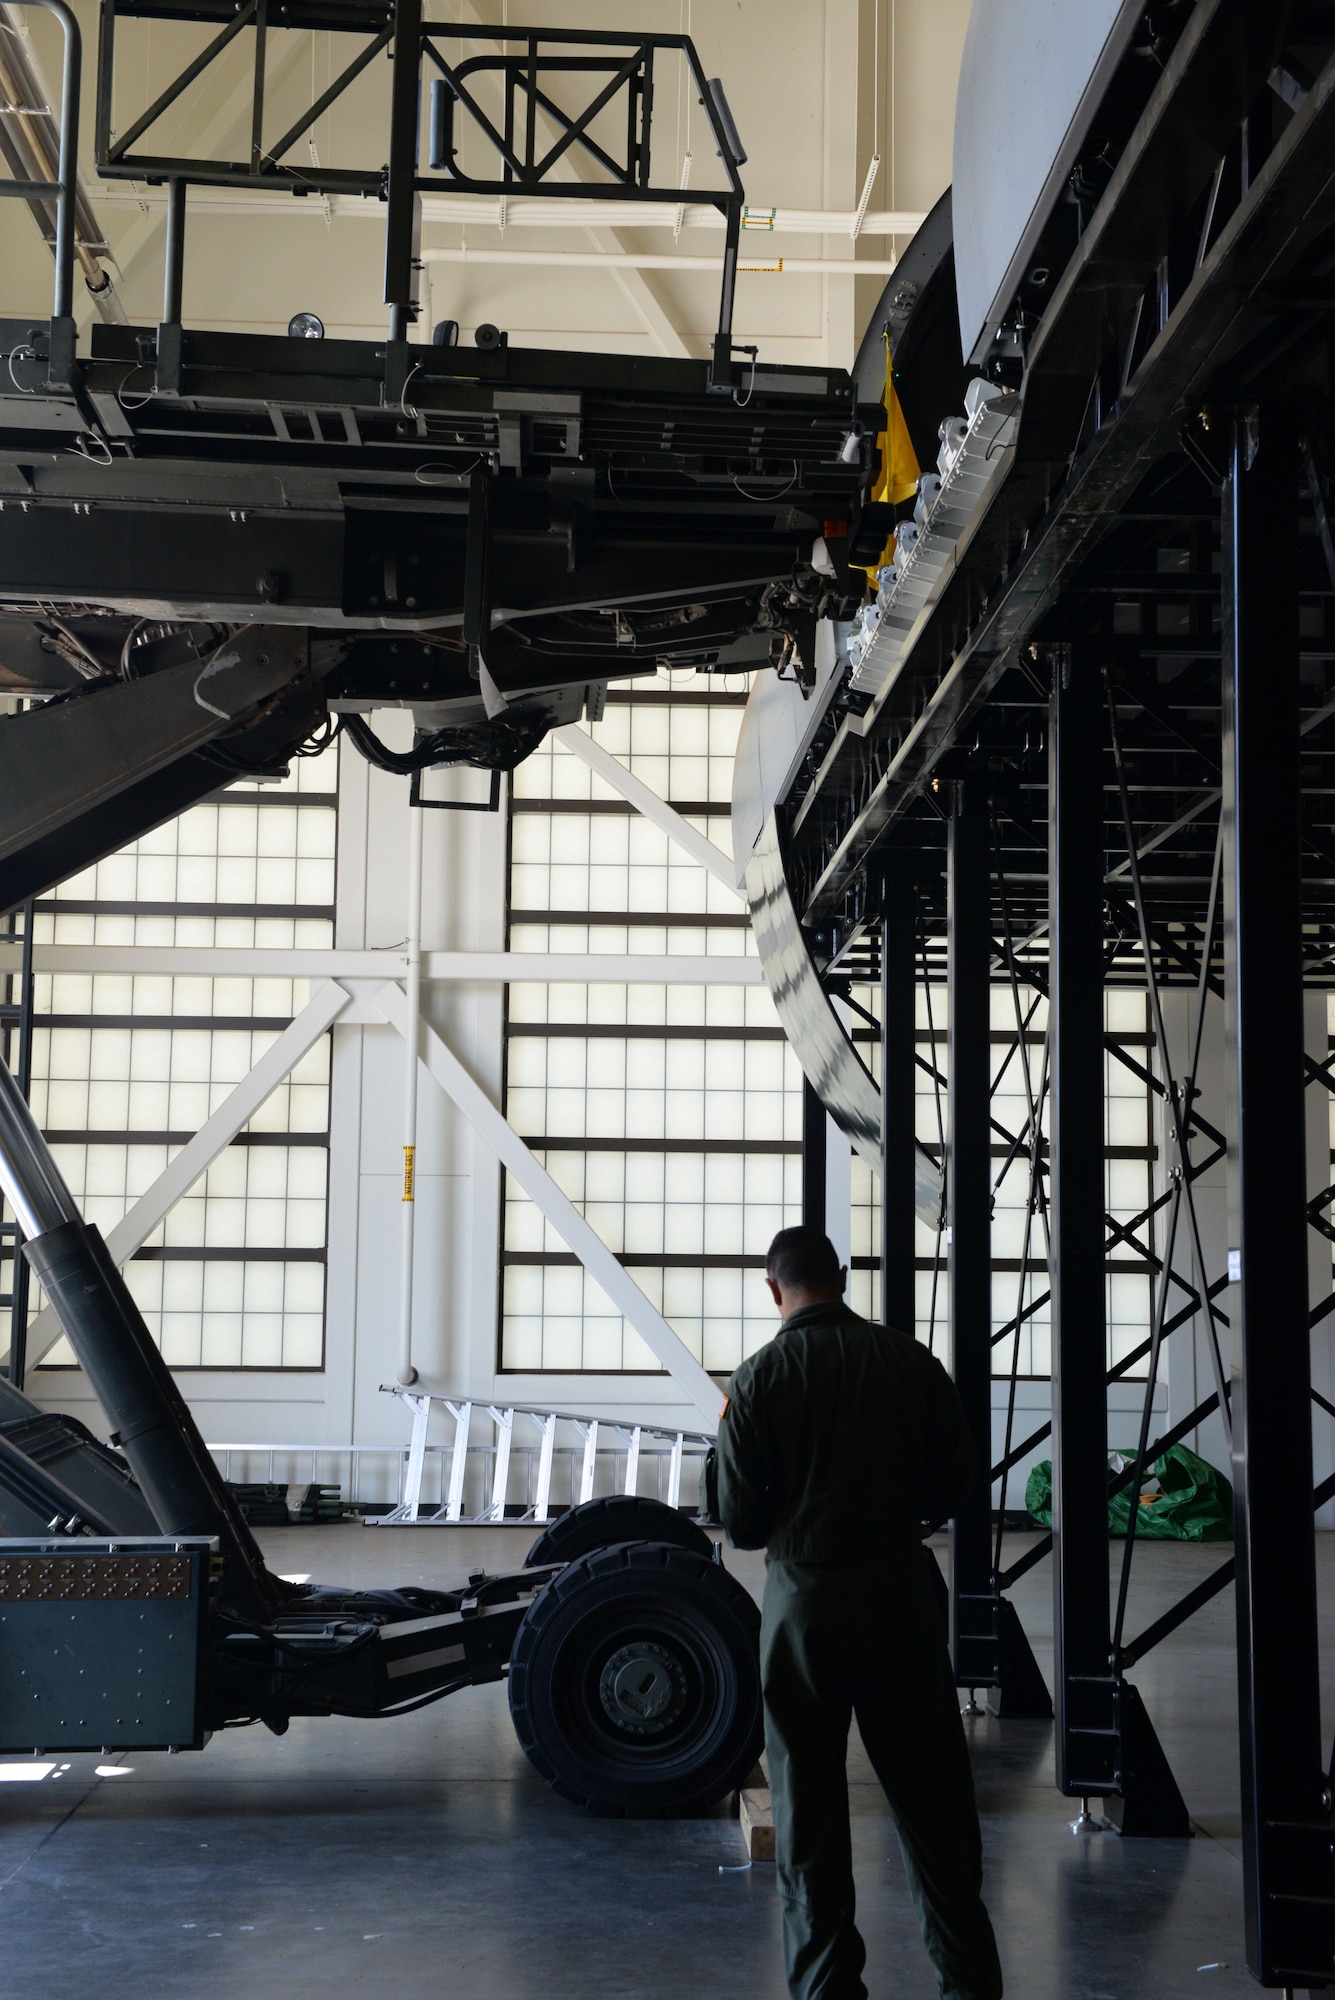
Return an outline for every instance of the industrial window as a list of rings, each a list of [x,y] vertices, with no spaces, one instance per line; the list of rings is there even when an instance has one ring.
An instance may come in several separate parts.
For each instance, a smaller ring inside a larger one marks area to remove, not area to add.
[[[1010,987],[996,986],[991,995],[993,1097],[993,1283],[993,1376],[1045,1380],[1051,1373],[1050,1315],[1046,1299],[1046,1243],[1041,1212],[1027,1219],[1030,1200],[1029,1105],[1042,1102],[1047,1005],[1031,988],[1019,988],[1020,1014],[1025,1024],[1023,1054],[1017,1046],[1014,998]],[[1155,1265],[1153,1104],[1148,999],[1142,991],[1112,989],[1105,994],[1105,1020],[1110,1047],[1105,1059],[1106,1204],[1109,1221],[1124,1232],[1109,1250],[1106,1266],[1109,1366],[1122,1361],[1147,1338],[1151,1322]],[[937,983],[917,989],[916,1136],[937,1159],[948,1130],[947,988]],[[856,1309],[874,1317],[879,1309],[880,1189],[870,1170],[854,1155],[852,1170],[853,1246],[850,1298]],[[935,1230],[921,1221],[917,1225],[916,1335],[949,1360],[947,1248]],[[860,1052],[880,1081],[879,1033],[861,1026],[854,1031]],[[854,987],[854,998],[866,1012],[879,1015],[879,988]],[[1124,1380],[1144,1378],[1143,1359],[1126,1369]]]
[[[800,1218],[801,1076],[764,987],[514,984],[510,987],[506,1039],[506,1115],[686,1343],[713,1372],[726,1373],[773,1334],[775,1321],[760,1279],[770,1236]],[[512,793],[509,938],[511,950],[753,956],[747,918],[728,892],[571,754],[552,742],[517,770]],[[513,1372],[656,1371],[658,1364],[520,1188],[507,1180],[504,1202],[500,1366]],[[1110,1219],[1128,1231],[1107,1259],[1109,1364],[1123,1360],[1148,1334],[1154,1265],[1152,1088],[1145,1076],[1151,1039],[1144,993],[1113,990],[1106,996],[1107,1203]],[[676,678],[615,688],[593,736],[726,852],[730,850],[730,776],[743,699]],[[1051,1372],[1045,1241],[1037,1215],[1024,1253],[1030,1163],[998,1134],[994,1148],[994,1374],[1042,1380]],[[945,985],[918,987],[917,1136],[939,1158],[949,1109],[931,1074],[947,1077]],[[873,1317],[879,1305],[879,1182],[853,1155],[851,1304]],[[1006,1133],[1023,1136],[1028,1110],[1009,987],[993,993],[993,1116]],[[943,1242],[918,1224],[916,1335],[948,1358],[948,1283]],[[1020,989],[1031,1093],[1041,1093],[1046,1008],[1035,992]],[[879,1035],[854,1016],[854,1040],[879,1082]],[[879,1013],[879,990],[855,985],[852,998],[869,1013]]]
[[[282,1032],[309,997],[309,982],[282,976],[215,977],[127,971],[112,974],[44,973],[35,978],[32,1104],[83,1213],[107,1233]],[[330,1037],[324,1036],[126,1265],[128,1284],[168,1362],[177,1369],[317,1369],[323,1364]],[[337,750],[317,758],[298,759],[280,784],[242,781],[55,888],[33,910],[35,943],[286,948],[333,944]],[[73,1366],[73,1353],[63,1339],[46,1357],[46,1366]]]
[[[771,1235],[800,1216],[801,1077],[766,990],[761,985],[515,984],[508,990],[506,1111],[511,1122],[703,1365],[725,1375],[773,1334],[776,1321],[761,1278]],[[755,957],[743,904],[570,753],[551,742],[515,772],[510,821],[510,950]],[[657,1371],[659,1365],[516,1184],[505,1188],[500,1360],[506,1371]],[[612,691],[591,735],[727,854],[733,758],[746,695],[688,675],[660,676]]]

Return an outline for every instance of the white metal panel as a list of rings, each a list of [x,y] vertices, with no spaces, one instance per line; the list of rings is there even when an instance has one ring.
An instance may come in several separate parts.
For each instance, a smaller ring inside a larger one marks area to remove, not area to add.
[[[1143,0],[975,0],[966,36],[956,104],[953,159],[953,202],[956,274],[963,355],[975,361],[985,358],[1000,318],[1014,294],[1041,229],[1074,164],[1108,80],[1144,10]]]
[[[737,884],[744,887],[747,865],[775,801],[784,795],[791,777],[824,715],[831,678],[838,663],[833,624],[822,620],[817,629],[814,691],[806,698],[796,681],[763,671],[754,681],[739,733],[733,771],[731,811],[732,839]]]

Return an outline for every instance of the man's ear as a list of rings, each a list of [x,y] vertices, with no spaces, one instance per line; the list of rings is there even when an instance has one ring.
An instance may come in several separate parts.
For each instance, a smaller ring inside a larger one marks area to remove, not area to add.
[[[779,1283],[767,1275],[765,1279],[765,1283],[777,1308],[782,1311],[783,1304],[782,1291]]]
[[[839,1290],[841,1295],[847,1290],[848,1267],[845,1266],[840,1268],[839,1281]]]

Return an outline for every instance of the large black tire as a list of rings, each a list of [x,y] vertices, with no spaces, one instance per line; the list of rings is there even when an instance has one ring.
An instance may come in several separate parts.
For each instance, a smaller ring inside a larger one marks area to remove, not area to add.
[[[690,1550],[639,1542],[606,1548],[579,1559],[553,1579],[528,1610],[511,1651],[509,1703],[520,1746],[555,1791],[591,1811],[614,1816],[663,1817],[703,1812],[741,1784],[756,1762],[762,1744],[762,1702],[758,1652],[760,1613],[751,1596],[721,1565]]]
[[[653,1541],[690,1549],[708,1558],[714,1553],[710,1537],[687,1516],[652,1497],[628,1495],[611,1495],[592,1500],[573,1508],[549,1525],[534,1543],[525,1559],[525,1567],[572,1561],[592,1551],[631,1541]]]

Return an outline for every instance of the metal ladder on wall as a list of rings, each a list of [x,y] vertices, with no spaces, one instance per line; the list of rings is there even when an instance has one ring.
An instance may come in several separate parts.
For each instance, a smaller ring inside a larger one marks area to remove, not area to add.
[[[31,1090],[34,999],[33,947],[33,903],[32,898],[0,918],[0,943],[22,945],[21,969],[0,976],[0,1054],[10,1069],[25,1099]],[[0,1292],[0,1310],[9,1312],[8,1378],[19,1389],[24,1385],[31,1271],[22,1253],[17,1223],[0,1200],[0,1253],[12,1259],[9,1291]]]
[[[643,1457],[668,1458],[666,1505],[679,1507],[684,1463],[687,1457],[702,1459],[714,1442],[711,1435],[644,1424],[624,1424],[565,1412],[475,1403],[386,1384],[381,1392],[395,1395],[412,1413],[413,1425],[400,1503],[384,1515],[366,1517],[365,1526],[428,1525],[542,1525],[550,1521],[557,1424],[571,1425],[580,1439],[578,1504],[593,1498],[598,1455],[609,1450],[626,1455],[621,1491],[632,1496],[637,1490]],[[449,1472],[437,1504],[421,1499],[431,1405],[437,1404],[453,1418],[454,1431],[449,1453]],[[516,1512],[506,1512],[516,1425],[531,1424],[536,1432],[537,1473],[533,1493]],[[491,1496],[476,1514],[464,1513],[469,1454],[477,1462],[493,1456],[489,1480],[483,1481]],[[493,1431],[491,1442],[475,1445],[470,1441],[474,1414],[489,1418]],[[609,1447],[605,1434],[612,1434],[620,1443]]]

